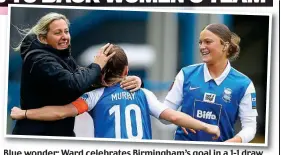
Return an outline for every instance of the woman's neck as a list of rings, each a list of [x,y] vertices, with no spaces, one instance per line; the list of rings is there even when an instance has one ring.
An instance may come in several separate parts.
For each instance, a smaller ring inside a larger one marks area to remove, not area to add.
[[[227,58],[226,60],[220,61],[216,63],[212,64],[207,64],[207,67],[212,78],[215,79],[219,77],[224,71],[228,63],[228,62]]]
[[[106,81],[106,86],[112,86],[120,82],[125,78],[122,77],[114,77],[116,78],[111,78]]]

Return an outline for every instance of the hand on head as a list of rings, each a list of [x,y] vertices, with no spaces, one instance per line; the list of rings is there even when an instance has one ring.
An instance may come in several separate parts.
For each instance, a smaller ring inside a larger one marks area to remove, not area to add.
[[[111,49],[112,49],[113,45],[114,44],[107,43],[106,45],[101,48],[100,48],[99,52],[94,58],[94,63],[98,64],[101,68],[102,70],[110,58],[112,58],[114,56],[115,52],[114,52],[109,55],[108,54]]]

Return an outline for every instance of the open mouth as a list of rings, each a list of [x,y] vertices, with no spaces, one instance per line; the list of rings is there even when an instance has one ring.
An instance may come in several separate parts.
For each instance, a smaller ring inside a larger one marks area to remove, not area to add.
[[[62,47],[68,46],[68,42],[64,42],[57,44],[60,46],[64,46]]]
[[[201,51],[201,54],[204,56],[210,54],[210,52],[208,51]]]

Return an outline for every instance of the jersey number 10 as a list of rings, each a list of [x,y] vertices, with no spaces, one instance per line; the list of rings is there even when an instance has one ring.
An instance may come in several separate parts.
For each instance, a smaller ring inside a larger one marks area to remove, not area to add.
[[[125,107],[125,122],[127,133],[128,140],[129,139],[142,139],[143,135],[143,130],[141,116],[141,111],[139,106],[135,104],[131,104]],[[109,114],[111,115],[114,114],[115,118],[115,137],[117,138],[121,138],[121,122],[120,116],[121,118],[120,109],[120,105],[115,105],[109,110]],[[132,110],[135,112],[136,122],[137,134],[135,137],[133,134],[131,122],[131,116],[130,114]],[[124,121],[123,119],[122,121]]]

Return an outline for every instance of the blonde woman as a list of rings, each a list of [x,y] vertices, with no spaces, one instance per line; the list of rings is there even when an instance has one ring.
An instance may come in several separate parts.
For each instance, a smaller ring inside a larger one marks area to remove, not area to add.
[[[71,37],[69,31],[69,20],[64,15],[56,13],[49,13],[41,18],[30,30],[26,31],[25,36],[18,46],[15,50],[20,51],[21,56],[23,61],[22,70],[20,94],[21,98],[21,109],[29,109],[38,108],[49,105],[65,105],[75,100],[87,91],[94,89],[93,85],[100,84],[100,79],[101,71],[107,62],[114,54],[114,53],[106,57],[107,52],[112,48],[112,45],[108,44],[101,48],[99,54],[93,58],[93,63],[84,68],[78,66],[71,55],[71,47],[70,49]],[[75,136],[73,130],[75,117],[63,119],[58,121],[48,122],[29,120],[25,119],[17,121],[12,134],[24,135],[59,136]],[[140,79],[136,77],[132,77],[130,80],[134,83],[131,87],[139,88],[141,84]]]

